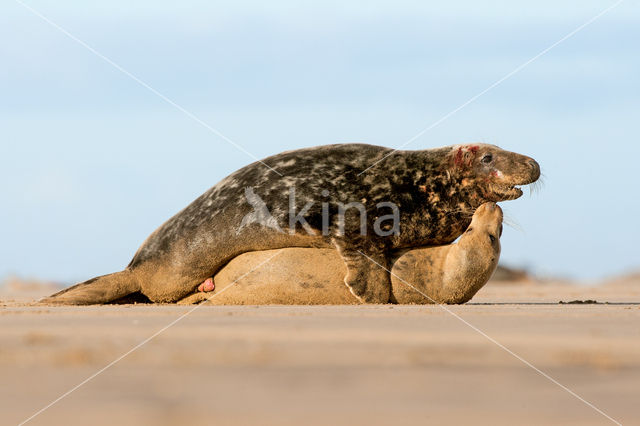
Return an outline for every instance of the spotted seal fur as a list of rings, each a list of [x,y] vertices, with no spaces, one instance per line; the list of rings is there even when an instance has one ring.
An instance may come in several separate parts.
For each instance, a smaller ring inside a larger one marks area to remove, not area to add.
[[[388,272],[390,252],[404,248],[450,244],[466,229],[476,208],[486,202],[512,200],[523,194],[517,186],[537,181],[541,169],[532,158],[503,150],[496,146],[484,144],[459,145],[417,151],[394,151],[389,148],[363,144],[337,144],[284,152],[241,168],[218,183],[152,233],[137,251],[129,265],[122,271],[88,280],[46,298],[42,303],[79,304],[107,303],[134,293],[141,293],[154,302],[175,302],[195,291],[200,283],[212,276],[232,259],[245,252],[291,247],[336,248],[346,266],[345,283],[356,297],[366,303],[385,303],[390,300],[391,284]],[[393,203],[399,210],[398,228],[383,236],[375,234],[382,215],[378,203]],[[248,188],[267,206],[274,221],[267,226],[261,220],[242,220],[256,211],[257,200],[252,204],[247,192]],[[363,236],[359,214],[352,208],[339,220],[339,207],[354,201],[363,203],[367,218]],[[264,167],[263,163],[278,170],[283,177]],[[377,166],[365,173],[360,173],[375,162]],[[297,221],[302,215],[306,221]]]

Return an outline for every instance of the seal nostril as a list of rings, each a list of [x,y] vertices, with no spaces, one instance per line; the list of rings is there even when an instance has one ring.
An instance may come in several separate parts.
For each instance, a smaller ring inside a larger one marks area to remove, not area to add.
[[[540,175],[540,167],[538,163],[535,160],[531,159],[528,161],[529,166],[532,168],[533,172],[536,177],[536,180]]]

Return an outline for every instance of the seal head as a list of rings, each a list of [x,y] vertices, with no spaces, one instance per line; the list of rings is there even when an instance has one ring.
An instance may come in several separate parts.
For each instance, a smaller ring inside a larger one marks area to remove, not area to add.
[[[523,155],[503,150],[497,146],[485,144],[478,144],[474,145],[453,146],[451,162],[453,174],[466,186],[472,186],[478,188],[480,197],[484,201],[497,202],[518,199],[522,194],[522,190],[517,186],[530,184],[538,180],[540,176],[540,165],[533,159]]]
[[[503,227],[503,211],[497,204],[490,202],[482,205],[476,210],[470,225],[457,243],[452,246],[448,253],[442,272],[442,285],[438,293],[438,300],[442,303],[463,303],[469,300],[487,283],[497,266],[501,251],[500,239]]]
[[[402,254],[394,263],[392,271],[393,299],[399,303],[413,303],[417,304],[434,303],[459,304],[470,300],[488,281],[497,266],[501,252],[500,239],[502,232],[503,213],[500,207],[492,202],[482,204],[475,212],[470,225],[456,243],[435,247],[429,247],[410,250]]]

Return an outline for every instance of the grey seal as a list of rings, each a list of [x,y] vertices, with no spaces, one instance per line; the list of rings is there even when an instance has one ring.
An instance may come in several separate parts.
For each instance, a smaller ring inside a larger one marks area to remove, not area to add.
[[[213,276],[229,261],[245,252],[294,247],[333,248],[337,250],[346,266],[345,282],[352,293],[364,303],[388,303],[391,298],[390,253],[398,249],[449,244],[465,231],[475,210],[484,203],[512,200],[523,195],[519,186],[535,182],[540,176],[539,164],[532,158],[486,144],[457,145],[425,150],[395,151],[389,148],[364,144],[336,144],[284,152],[248,165],[229,175],[155,230],[140,247],[127,267],[122,271],[94,278],[54,294],[41,302],[60,304],[95,304],[106,303],[139,292],[154,302],[176,302],[196,291],[199,284]],[[390,211],[400,219],[392,225],[384,222]],[[343,208],[354,202],[361,203],[363,211]],[[278,170],[282,177],[265,167],[263,163]],[[266,222],[262,203],[270,210]],[[365,173],[360,173],[376,162],[376,166]],[[367,216],[363,226],[362,212]]]

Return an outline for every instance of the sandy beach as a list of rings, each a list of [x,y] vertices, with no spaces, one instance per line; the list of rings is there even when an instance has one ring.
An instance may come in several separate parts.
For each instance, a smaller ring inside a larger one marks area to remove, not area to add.
[[[81,307],[29,307],[24,302],[39,291],[33,287],[21,294],[3,294],[0,315],[0,365],[3,424],[19,424],[105,367],[109,367],[30,420],[28,424],[280,424],[518,424],[606,424],[614,423],[594,407],[622,424],[640,424],[640,410],[637,400],[640,384],[640,285],[635,278],[592,287],[555,283],[488,284],[469,304],[458,306],[215,306],[121,305]],[[589,300],[601,302],[597,304],[562,304],[558,301]],[[557,384],[527,364],[523,360],[550,376]],[[561,386],[582,397],[582,401]]]

